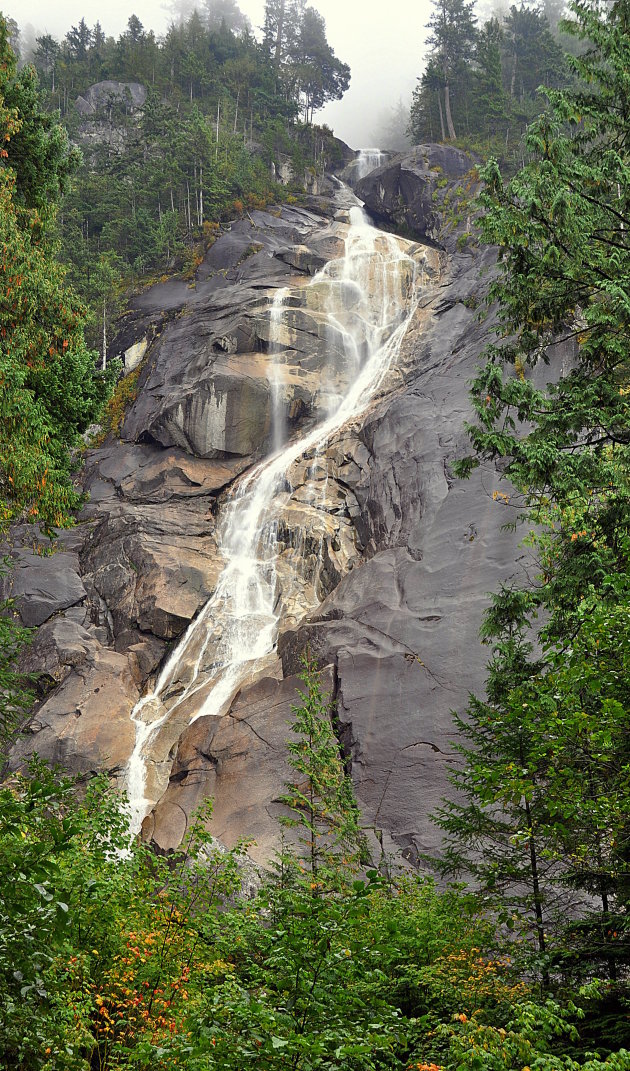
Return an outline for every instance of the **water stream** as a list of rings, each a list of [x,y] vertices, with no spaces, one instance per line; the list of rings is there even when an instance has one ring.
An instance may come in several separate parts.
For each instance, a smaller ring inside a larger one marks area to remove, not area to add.
[[[360,149],[355,162],[355,178],[357,181],[365,177],[372,171],[383,165],[388,160],[388,155],[379,149],[373,148]]]
[[[357,204],[350,209],[344,255],[331,261],[294,297],[289,289],[278,291],[268,314],[271,327],[270,371],[273,454],[239,479],[218,523],[218,550],[224,565],[214,593],[177,645],[159,674],[152,692],[137,704],[132,714],[137,739],[124,778],[135,830],[164,790],[170,769],[169,751],[187,726],[202,716],[225,714],[240,687],[259,676],[272,663],[279,629],[286,622],[289,604],[295,606],[296,590],[305,601],[299,612],[304,617],[317,603],[316,584],[305,588],[298,554],[293,554],[291,571],[279,566],[278,529],[294,496],[292,477],[297,463],[306,456],[313,458],[308,470],[313,474],[312,488],[299,488],[301,502],[315,502],[314,520],[301,535],[312,543],[326,538],[328,516],[323,508],[328,472],[324,452],[331,437],[364,410],[395,360],[416,305],[415,262],[407,253],[408,243],[375,229]],[[286,333],[291,313],[290,298],[324,319],[332,341],[317,380],[322,384],[316,407],[320,422],[297,441],[286,441],[287,433],[278,333]]]

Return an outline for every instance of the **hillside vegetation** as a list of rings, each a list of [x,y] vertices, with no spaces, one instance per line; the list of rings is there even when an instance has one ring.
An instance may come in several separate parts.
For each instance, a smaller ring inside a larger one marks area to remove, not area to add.
[[[0,1066],[15,1071],[244,1071],[625,1071],[630,1069],[630,750],[628,731],[630,656],[629,344],[630,340],[630,1],[575,0],[565,32],[576,37],[576,57],[566,56],[572,89],[547,88],[545,110],[527,126],[525,165],[507,182],[494,158],[485,165],[480,236],[499,249],[499,272],[488,299],[499,307],[499,328],[472,385],[471,453],[458,464],[462,479],[483,461],[499,462],[507,482],[494,501],[510,523],[520,516],[535,565],[528,587],[506,586],[494,596],[481,633],[491,652],[486,691],[458,715],[461,763],[452,780],[459,793],[435,816],[446,837],[443,858],[424,862],[447,886],[400,872],[391,859],[368,860],[366,842],[316,667],[307,661],[289,749],[292,775],[280,800],[287,844],[254,883],[241,846],[229,852],[208,841],[202,812],[181,850],[164,859],[130,838],[123,805],[100,776],[77,785],[36,763],[0,788]],[[55,207],[78,163],[59,122],[44,108],[30,67],[19,72],[0,22],[0,410],[0,525],[38,519],[47,527],[63,525],[77,500],[71,478],[71,451],[107,395],[108,383],[83,339],[84,314],[56,261]],[[161,120],[149,135],[129,115],[129,145],[138,137],[147,161],[153,222],[173,211],[173,243],[196,239],[200,193],[241,157],[241,135],[226,124],[212,142],[210,119],[227,91],[203,89],[201,75],[161,69],[161,76],[180,95],[181,119],[207,133],[181,174],[169,175],[157,149]],[[265,69],[275,104],[257,102],[260,131],[288,130],[298,146],[297,108],[307,121],[319,98],[302,73],[288,91],[292,60],[278,4],[270,4]],[[9,732],[29,698],[14,663],[22,636],[6,614],[0,618],[0,721]],[[89,256],[112,269],[128,252],[98,246],[120,210],[118,200],[82,240]],[[545,361],[554,373],[558,345],[574,347],[572,368],[543,391],[532,371]],[[205,43],[225,41],[242,58],[259,53],[245,30],[203,29]],[[157,96],[140,119],[147,124],[152,109],[175,107]],[[155,57],[167,54],[146,35]]]
[[[267,0],[263,41],[257,41],[235,3],[213,0],[174,23],[160,40],[133,14],[120,38],[106,37],[98,23],[90,28],[83,19],[59,43],[50,35],[39,36],[32,57],[48,109],[57,109],[72,141],[82,149],[78,173],[58,220],[62,257],[68,266],[72,283],[106,327],[115,316],[117,295],[141,279],[179,270],[193,271],[216,234],[216,224],[304,193],[307,180],[343,159],[330,131],[313,126],[313,116],[326,101],[341,97],[349,85],[350,69],[336,57],[327,40],[324,22],[318,12],[295,0]],[[88,89],[103,84],[94,99]],[[273,177],[282,170],[284,184]]]

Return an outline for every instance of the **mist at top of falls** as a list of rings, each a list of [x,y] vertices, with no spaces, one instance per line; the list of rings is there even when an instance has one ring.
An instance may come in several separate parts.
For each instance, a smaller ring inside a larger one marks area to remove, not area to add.
[[[373,0],[311,0],[311,5],[325,18],[328,41],[339,58],[350,65],[352,76],[350,87],[341,101],[332,102],[315,114],[315,122],[328,124],[337,136],[354,148],[374,144],[377,131],[383,148],[397,147],[386,144],[381,133],[388,113],[401,101],[408,107],[414,86],[424,67],[426,27],[431,8],[430,0],[395,0],[389,6]],[[36,37],[48,32],[60,39],[83,18],[92,27],[99,19],[106,34],[118,35],[125,30],[131,13],[136,14],[146,28],[154,30],[157,36],[164,34],[173,17],[174,4],[167,2],[156,4],[154,0],[134,0],[131,4],[118,0],[112,0],[105,9],[95,0],[57,0],[57,4],[44,7],[40,0],[2,0],[2,13],[16,20],[22,31],[23,41],[34,42]],[[259,37],[264,15],[264,0],[239,0],[239,7],[250,20],[255,35]]]

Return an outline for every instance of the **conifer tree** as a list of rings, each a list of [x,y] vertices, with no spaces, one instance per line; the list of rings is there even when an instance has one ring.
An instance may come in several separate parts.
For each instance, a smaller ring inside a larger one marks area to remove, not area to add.
[[[463,65],[470,55],[475,39],[475,26],[474,3],[470,0],[433,0],[434,11],[428,24],[431,34],[428,39],[436,65],[441,73],[447,134],[449,139],[456,140],[456,133],[452,115],[451,98],[451,90],[454,82]]]
[[[95,370],[94,357],[85,347],[82,313],[73,294],[64,288],[51,234],[55,202],[75,162],[62,129],[42,110],[32,67],[17,74],[15,60],[7,41],[6,25],[0,18],[0,246],[4,252],[0,266],[0,377],[3,387],[0,397],[0,530],[16,516],[41,520],[46,528],[64,523],[77,498],[70,480],[70,448],[76,444],[79,434],[96,416],[107,394],[107,381]]]
[[[314,882],[329,878],[335,867],[335,862],[343,857],[345,867],[350,865],[350,857],[357,855],[359,840],[358,814],[351,781],[344,769],[339,743],[331,721],[329,697],[323,693],[319,676],[312,662],[306,656],[301,677],[306,689],[300,692],[301,703],[291,708],[296,718],[290,729],[297,737],[288,743],[289,763],[296,774],[281,799],[292,813],[280,819],[285,827],[297,829],[302,852]]]
[[[630,860],[627,803],[628,753],[622,736],[628,701],[624,684],[627,636],[619,627],[616,608],[628,606],[630,545],[630,413],[629,403],[630,289],[630,83],[630,4],[620,1],[605,11],[593,0],[575,0],[573,22],[564,28],[590,47],[571,64],[580,81],[570,91],[546,91],[550,107],[528,130],[529,163],[506,185],[494,160],[486,169],[482,231],[499,248],[500,270],[490,298],[499,302],[499,337],[471,385],[476,421],[468,429],[475,453],[457,467],[464,476],[483,459],[500,461],[533,530],[529,538],[541,575],[528,588],[499,592],[486,619],[484,638],[494,647],[486,701],[474,699],[460,728],[472,746],[465,750],[463,772],[455,777],[465,796],[439,816],[463,856],[472,840],[479,852],[470,869],[483,874],[497,822],[506,849],[502,873],[515,896],[525,880],[512,866],[515,847],[535,845],[539,879],[543,858],[548,894],[533,888],[533,859],[530,872],[540,950],[554,888],[567,885],[577,899],[596,896],[601,904],[595,913],[583,906],[582,933],[591,934],[593,957],[606,964],[612,977],[627,953]],[[552,366],[553,380],[545,388],[534,381],[529,368],[544,361]],[[568,370],[554,367],[560,343],[574,352]],[[617,658],[603,638],[610,628],[616,636]]]

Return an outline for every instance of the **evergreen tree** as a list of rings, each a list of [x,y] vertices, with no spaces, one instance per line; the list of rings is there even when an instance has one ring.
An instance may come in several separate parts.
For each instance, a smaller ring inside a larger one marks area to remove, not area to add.
[[[475,111],[479,118],[479,125],[483,132],[490,136],[498,134],[505,125],[507,118],[507,105],[502,82],[501,47],[503,39],[503,32],[497,19],[492,19],[485,23],[477,38],[475,53]]]
[[[290,729],[297,737],[288,743],[289,763],[297,775],[280,799],[293,813],[280,819],[284,826],[299,829],[301,852],[314,882],[329,882],[342,858],[344,867],[349,866],[350,858],[357,855],[359,840],[358,814],[350,779],[344,770],[339,744],[331,722],[329,697],[323,693],[318,673],[307,658],[301,678],[307,690],[300,692],[301,703],[291,708],[296,718]]]
[[[315,10],[307,8],[302,18],[296,54],[297,78],[299,86],[304,98],[305,120],[312,122],[314,112],[331,100],[341,99],[350,82],[350,70],[348,66],[337,59],[327,40],[324,19]]]
[[[40,76],[42,83],[54,93],[55,85],[55,70],[60,48],[58,43],[49,33],[37,38],[37,48],[34,55],[34,65]]]
[[[32,68],[27,68],[17,76],[14,57],[8,45],[6,24],[0,19],[0,144],[7,147],[0,150],[0,244],[4,252],[0,266],[0,374],[3,385],[0,401],[0,528],[20,515],[41,519],[46,527],[63,524],[76,499],[69,477],[69,448],[75,445],[79,434],[96,416],[107,394],[107,384],[95,371],[93,355],[84,347],[82,314],[72,293],[64,288],[50,232],[54,216],[54,204],[74,162],[61,128],[41,109]]]
[[[486,167],[481,226],[486,239],[499,247],[500,271],[490,296],[499,302],[499,337],[471,386],[477,421],[468,428],[475,452],[457,467],[462,476],[484,459],[500,460],[533,529],[529,540],[541,564],[538,582],[521,591],[503,591],[496,597],[485,626],[486,639],[495,647],[486,703],[473,699],[466,765],[459,780],[469,799],[440,817],[460,844],[473,836],[483,856],[486,833],[496,821],[502,824],[508,866],[513,847],[524,839],[550,867],[554,885],[569,885],[579,896],[600,898],[596,917],[588,908],[576,931],[589,935],[593,956],[613,974],[626,957],[629,874],[627,795],[628,755],[622,727],[628,713],[625,683],[626,634],[620,626],[627,605],[630,540],[630,410],[629,406],[630,282],[630,85],[630,11],[627,3],[617,3],[605,12],[595,0],[575,0],[575,21],[565,28],[590,47],[570,64],[580,81],[568,91],[547,91],[549,107],[527,130],[528,164],[506,185],[494,160]],[[545,361],[553,366],[559,344],[574,348],[570,370],[542,388],[529,375],[530,367]],[[543,612],[536,640],[540,654],[532,657],[530,625]],[[514,872],[508,879],[515,895],[523,879]],[[545,933],[544,903],[537,924]]]
[[[236,0],[205,0],[205,4],[208,26],[212,30],[218,30],[222,27],[236,34],[242,34],[249,28],[248,18],[241,12]]]
[[[539,86],[558,87],[565,79],[565,69],[562,50],[551,34],[546,17],[538,11],[530,8],[521,3],[521,7],[512,6],[504,21],[504,46],[507,52],[506,63],[507,88],[512,99],[521,102],[535,94]]]
[[[451,92],[453,85],[469,57],[475,41],[475,26],[474,3],[470,0],[433,0],[434,11],[427,26],[431,31],[428,41],[435,66],[440,71],[447,133],[449,139],[456,140],[456,133],[452,115],[451,100]]]

